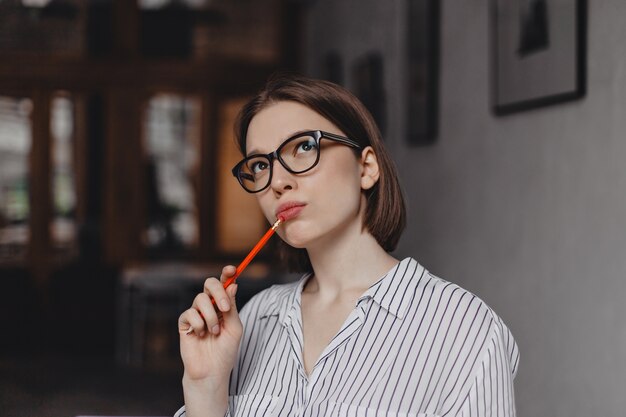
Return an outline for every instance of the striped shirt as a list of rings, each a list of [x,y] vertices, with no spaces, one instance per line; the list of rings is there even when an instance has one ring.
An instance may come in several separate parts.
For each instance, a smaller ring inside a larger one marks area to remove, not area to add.
[[[405,258],[363,294],[339,331],[324,350],[308,377],[303,364],[303,337],[300,299],[302,291],[310,274],[291,284],[276,285],[257,294],[245,305],[240,314],[244,330],[237,361],[230,377],[228,417],[279,416],[317,417],[322,416],[368,417],[515,416],[513,380],[517,372],[519,353],[511,332],[493,310],[477,297],[456,285],[436,277],[411,258]],[[184,406],[174,417],[185,416]]]

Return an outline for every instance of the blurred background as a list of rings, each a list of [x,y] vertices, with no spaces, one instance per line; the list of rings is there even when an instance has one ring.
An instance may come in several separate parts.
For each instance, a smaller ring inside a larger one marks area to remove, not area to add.
[[[242,191],[229,172],[239,156],[233,144],[232,123],[239,108],[276,70],[291,70],[340,83],[358,94],[376,118],[399,169],[409,208],[408,227],[394,256],[412,256],[436,275],[471,290],[495,309],[513,331],[522,355],[515,386],[518,416],[622,416],[626,407],[626,302],[626,116],[625,2],[569,0],[463,1],[401,0],[0,0],[0,416],[171,415],[183,404],[176,321],[208,276],[217,275],[225,263],[238,263],[268,226],[251,197]],[[298,278],[276,267],[271,244],[241,278],[240,304],[264,287]]]

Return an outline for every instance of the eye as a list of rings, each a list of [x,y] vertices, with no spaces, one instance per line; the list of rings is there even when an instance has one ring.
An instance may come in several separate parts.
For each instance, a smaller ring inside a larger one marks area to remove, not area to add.
[[[312,138],[307,138],[298,143],[295,149],[296,154],[309,152],[312,150],[316,149],[317,145],[316,141]]]
[[[266,161],[265,161],[259,160],[261,161],[256,161],[251,164],[250,167],[251,172],[256,175],[267,169],[269,165]]]

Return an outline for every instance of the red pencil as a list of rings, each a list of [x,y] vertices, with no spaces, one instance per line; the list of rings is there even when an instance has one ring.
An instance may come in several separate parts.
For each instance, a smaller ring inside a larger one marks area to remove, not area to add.
[[[224,282],[224,288],[226,288],[233,283],[250,262],[263,247],[274,233],[276,229],[281,223],[284,219],[280,216],[278,219],[272,226],[264,235],[252,249],[243,261],[239,265],[236,270],[235,274]]]

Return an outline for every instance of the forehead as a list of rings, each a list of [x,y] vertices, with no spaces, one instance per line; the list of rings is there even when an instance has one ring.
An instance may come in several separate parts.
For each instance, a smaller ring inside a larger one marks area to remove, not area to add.
[[[315,111],[304,105],[296,102],[288,101],[282,101],[272,104],[261,110],[251,121],[249,125],[246,141],[246,153],[257,152],[267,153],[274,150],[287,138],[298,132],[306,130],[322,130],[338,134],[343,134],[334,124]]]

